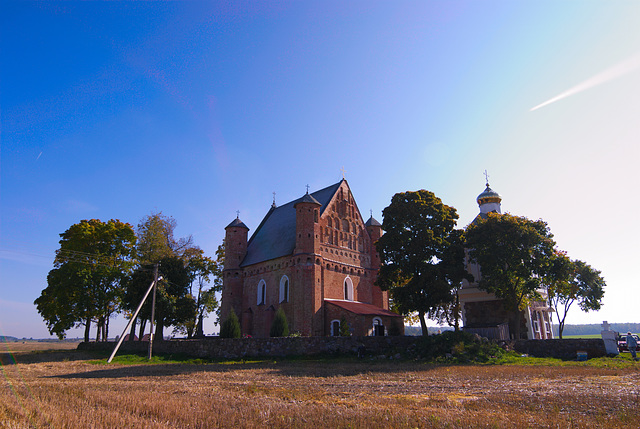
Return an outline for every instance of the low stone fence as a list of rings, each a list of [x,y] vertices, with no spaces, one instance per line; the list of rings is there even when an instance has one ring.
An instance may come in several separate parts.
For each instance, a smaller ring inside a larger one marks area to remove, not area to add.
[[[530,340],[508,341],[505,343],[512,349],[520,353],[536,357],[550,357],[563,359],[567,360],[576,359],[578,351],[582,351],[586,352],[588,358],[603,357],[607,355],[603,339],[550,339],[548,340]]]
[[[199,358],[238,359],[250,357],[267,357],[308,356],[326,354],[333,354],[337,355],[365,353],[369,355],[376,355],[395,356],[413,348],[417,337],[403,336],[393,336],[375,337],[300,337],[227,339],[218,337],[207,337],[203,339],[154,341],[153,352],[163,354],[182,354]],[[148,350],[148,342],[133,341],[135,342],[123,342],[119,352],[126,352],[143,353]],[[112,351],[115,346],[113,342],[79,343],[78,350],[88,350]]]
[[[207,337],[202,339],[154,341],[153,353],[166,354],[181,354],[197,358],[218,359],[238,359],[256,357],[308,356],[325,354],[334,355],[355,355],[363,353],[369,356],[402,357],[415,356],[416,343],[421,337],[405,336],[388,336],[384,337],[298,337],[226,339],[218,337]],[[535,357],[551,357],[571,360],[576,359],[578,351],[585,351],[589,358],[607,356],[602,339],[554,339],[552,340],[526,340],[501,342],[512,350]],[[115,346],[115,342],[79,343],[78,349],[111,352]],[[148,350],[148,342],[123,342],[119,352],[144,353]]]

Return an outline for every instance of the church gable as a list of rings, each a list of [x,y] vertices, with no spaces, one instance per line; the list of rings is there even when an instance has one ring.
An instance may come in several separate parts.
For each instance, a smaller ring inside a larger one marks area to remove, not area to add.
[[[346,181],[344,180],[339,183],[339,186],[335,191],[331,199],[321,213],[320,226],[321,224],[321,235],[320,239],[321,243],[344,248],[359,252],[368,252],[369,241],[366,232],[365,225],[354,198]]]

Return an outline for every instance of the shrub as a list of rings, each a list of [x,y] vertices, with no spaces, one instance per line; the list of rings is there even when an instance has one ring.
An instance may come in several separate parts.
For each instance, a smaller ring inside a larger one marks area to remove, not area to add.
[[[506,353],[501,347],[494,343],[473,334],[463,332],[445,331],[444,333],[421,338],[417,344],[416,350],[420,357],[431,360],[439,360],[444,358],[461,363],[474,361],[475,362],[486,362],[494,358],[501,357]]]
[[[282,307],[280,307],[275,314],[275,316],[270,329],[270,337],[285,337],[289,335],[289,331],[287,319]]]
[[[350,328],[345,316],[343,314],[340,320],[339,336],[351,336],[351,333]]]
[[[225,338],[241,338],[241,328],[235,311],[232,308],[230,314],[221,326],[220,337]]]

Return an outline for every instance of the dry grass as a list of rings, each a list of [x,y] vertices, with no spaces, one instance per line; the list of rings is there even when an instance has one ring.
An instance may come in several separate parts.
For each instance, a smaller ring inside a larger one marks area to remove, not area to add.
[[[0,428],[126,428],[292,427],[345,428],[405,427],[493,427],[497,428],[528,427],[637,427],[640,410],[640,371],[634,368],[626,371],[579,366],[570,367],[500,366],[436,366],[410,362],[332,361],[300,361],[221,364],[95,365],[75,351],[14,355],[17,363],[7,354],[2,355],[3,382],[0,386]]]
[[[77,349],[79,342],[77,341],[46,341],[24,340],[20,340],[22,341],[7,342],[0,343],[0,352],[5,353],[18,353],[42,351],[67,350],[73,350]]]

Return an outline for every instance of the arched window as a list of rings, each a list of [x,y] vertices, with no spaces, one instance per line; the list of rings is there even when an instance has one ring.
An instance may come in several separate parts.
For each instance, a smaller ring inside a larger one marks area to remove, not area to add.
[[[350,277],[348,276],[347,276],[344,281],[344,299],[349,301],[353,301],[353,283]]]
[[[332,320],[330,326],[331,331],[330,334],[332,336],[339,336],[340,334],[340,320],[334,319],[336,320]]]
[[[332,228],[332,218],[330,217],[327,218],[328,222],[328,227]]]
[[[285,275],[281,278],[280,282],[279,295],[279,302],[281,303],[285,302],[289,302],[289,291],[290,285],[288,277]]]
[[[260,280],[258,284],[257,293],[257,305],[264,305],[266,302],[266,284],[264,280]]]
[[[381,319],[378,317],[374,317],[373,320],[373,335],[376,336],[384,336],[385,334],[385,328],[383,324]]]

